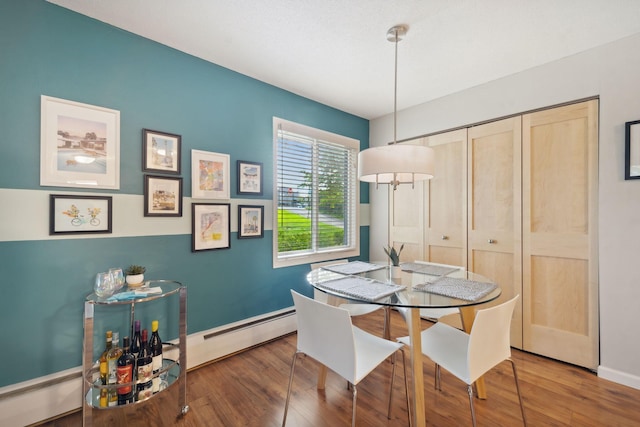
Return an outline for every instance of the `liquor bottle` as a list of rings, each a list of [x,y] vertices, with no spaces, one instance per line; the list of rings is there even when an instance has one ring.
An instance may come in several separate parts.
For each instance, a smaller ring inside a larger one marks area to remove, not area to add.
[[[135,380],[133,375],[135,364],[135,359],[130,350],[130,340],[128,336],[123,338],[123,351],[117,362],[117,383],[121,384],[131,383]],[[117,405],[125,405],[134,401],[134,387],[133,383],[117,388]]]
[[[152,389],[154,394],[160,390],[161,380],[159,372],[162,368],[162,362],[163,358],[162,353],[162,342],[159,335],[158,330],[158,321],[153,319],[152,324],[152,335],[149,342],[149,346],[151,351],[152,356],[153,382]]]
[[[112,331],[107,331],[105,335],[106,335],[106,342],[105,349],[101,355],[99,359],[100,382],[103,386],[107,384],[108,376],[108,370],[107,355],[109,351],[112,347]],[[108,392],[106,388],[100,388],[100,397],[99,401],[100,407],[108,407]]]
[[[119,332],[115,331],[112,334],[112,347],[107,354],[107,384],[111,385],[117,383],[117,374],[116,370],[117,366],[117,362],[123,351],[119,346]],[[108,406],[117,406],[117,394],[115,389],[110,389],[108,393]]]
[[[137,358],[141,348],[140,324],[140,323],[139,319],[134,321],[134,326],[133,337],[130,350],[136,359]]]
[[[152,386],[153,370],[151,349],[148,344],[148,333],[147,329],[142,329],[142,346],[136,361],[137,378],[136,397],[136,401],[140,401],[145,400],[153,394]]]

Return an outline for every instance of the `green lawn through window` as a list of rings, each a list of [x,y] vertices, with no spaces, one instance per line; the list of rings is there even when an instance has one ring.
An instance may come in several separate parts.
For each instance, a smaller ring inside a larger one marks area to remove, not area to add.
[[[311,250],[311,220],[305,216],[294,213],[285,209],[278,209],[278,251],[283,252],[303,250]],[[319,222],[319,237],[318,248],[324,248],[342,246],[344,245],[344,229],[327,223]]]

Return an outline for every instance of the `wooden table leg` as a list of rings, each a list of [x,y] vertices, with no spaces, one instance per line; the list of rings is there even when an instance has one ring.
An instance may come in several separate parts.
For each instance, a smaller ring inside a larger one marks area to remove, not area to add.
[[[421,343],[421,322],[420,313],[418,308],[410,308],[410,322],[408,322],[410,341],[410,357],[413,391],[412,401],[413,417],[413,427],[426,427],[424,388],[423,361],[423,357]]]
[[[476,311],[474,307],[460,307],[460,311],[463,329],[466,333],[470,333],[473,323],[475,319]],[[486,389],[485,384],[484,377],[481,377],[476,380],[475,384],[476,388],[477,396],[480,399],[486,399],[487,397]]]
[[[318,370],[317,385],[317,389],[319,390],[323,390],[325,389],[327,373],[327,369],[325,365],[320,365],[319,372]]]

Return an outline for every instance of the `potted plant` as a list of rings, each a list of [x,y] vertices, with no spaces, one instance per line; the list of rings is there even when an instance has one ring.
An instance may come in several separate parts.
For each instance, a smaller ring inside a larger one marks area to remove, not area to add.
[[[385,247],[383,248],[385,252],[390,259],[392,263],[393,266],[400,266],[400,254],[404,247],[403,243],[398,251],[397,252],[393,246]]]
[[[134,287],[141,286],[144,281],[144,274],[146,270],[145,266],[137,265],[131,265],[126,268],[125,272],[126,276],[126,281],[129,287]]]
[[[390,277],[391,279],[399,278],[401,275],[400,260],[400,256],[401,252],[404,247],[403,243],[398,251],[392,246],[386,247],[383,248],[385,252],[391,261],[392,265],[389,269]]]

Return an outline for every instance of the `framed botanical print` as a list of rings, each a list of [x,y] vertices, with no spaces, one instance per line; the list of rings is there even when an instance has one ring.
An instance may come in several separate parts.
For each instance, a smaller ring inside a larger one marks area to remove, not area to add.
[[[229,168],[230,160],[230,155],[198,150],[192,150],[192,198],[197,199],[230,199],[230,172]]]
[[[50,235],[63,234],[90,233],[112,233],[112,197],[108,196],[59,195],[50,194]]]
[[[148,217],[152,216],[165,217],[182,217],[182,177],[173,177],[146,175],[144,187],[144,216]]]
[[[238,239],[255,238],[260,238],[264,237],[264,206],[238,205]]]
[[[181,168],[181,136],[173,134],[146,129],[143,129],[143,171],[179,175]]]
[[[117,110],[41,95],[41,145],[40,168],[40,185],[44,186],[119,189],[120,167],[120,112]]]
[[[262,187],[263,167],[262,163],[239,160],[237,162],[237,177],[238,187],[237,194],[256,195],[262,195]]]
[[[192,203],[192,252],[207,250],[224,249],[230,248],[230,204],[226,203]]]

